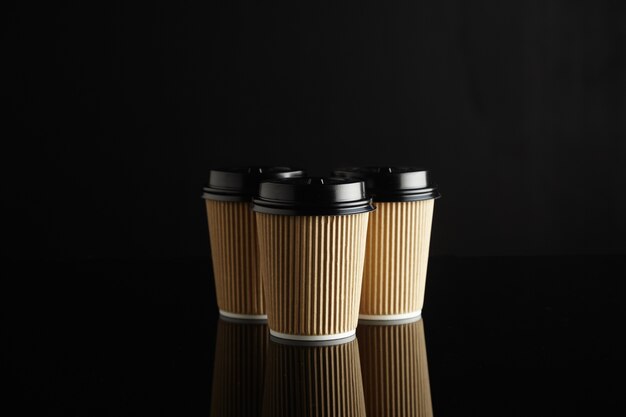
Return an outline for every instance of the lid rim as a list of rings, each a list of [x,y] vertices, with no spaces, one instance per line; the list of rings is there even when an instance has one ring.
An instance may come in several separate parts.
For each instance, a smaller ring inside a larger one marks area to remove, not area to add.
[[[258,191],[259,184],[264,181],[285,178],[302,176],[306,175],[306,171],[301,168],[278,166],[248,166],[250,167],[228,168],[214,168],[209,170],[209,178],[207,183],[203,187],[203,191],[202,198],[207,199],[227,201],[249,201]]]
[[[364,184],[362,180],[347,178],[321,177],[299,177],[276,180],[263,181],[259,187],[259,191],[252,200],[252,210],[256,212],[283,215],[339,215],[365,213],[374,210],[371,197],[366,194]]]
[[[436,188],[430,191],[423,193],[409,193],[403,194],[385,193],[381,193],[377,194],[372,191],[371,195],[374,202],[399,202],[420,201],[432,199],[437,199],[441,198],[440,192]]]
[[[341,216],[369,213],[377,209],[371,204],[361,207],[331,208],[310,207],[272,207],[253,203],[252,207],[252,211],[256,213],[273,215],[294,216]]]
[[[250,202],[253,196],[249,194],[248,195],[244,194],[231,194],[210,192],[205,189],[201,196],[202,199],[207,200],[218,201],[241,202]]]

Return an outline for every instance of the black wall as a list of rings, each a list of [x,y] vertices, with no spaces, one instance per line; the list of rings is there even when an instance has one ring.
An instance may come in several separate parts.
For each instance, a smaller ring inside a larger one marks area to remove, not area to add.
[[[209,167],[252,164],[292,164],[322,175],[337,165],[419,165],[431,168],[444,197],[437,202],[432,244],[434,254],[480,255],[626,252],[626,6],[620,1],[486,1],[438,0],[321,5],[290,1],[290,5],[201,2],[155,2],[144,8],[126,2],[21,3],[3,12],[2,47],[3,132],[2,151],[3,256],[16,258],[69,257],[171,257],[209,255],[201,192]]]

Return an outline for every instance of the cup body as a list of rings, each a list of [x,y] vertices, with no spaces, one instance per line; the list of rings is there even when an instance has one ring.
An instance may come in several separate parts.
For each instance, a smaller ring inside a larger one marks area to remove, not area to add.
[[[228,317],[240,319],[266,319],[265,303],[263,293],[262,281],[259,273],[257,236],[255,216],[251,210],[249,201],[223,201],[206,199],[206,203],[217,303],[221,315]]]
[[[350,342],[331,346],[300,346],[286,345],[270,340],[268,344],[268,353],[263,404],[263,417],[289,417],[293,416],[306,417],[361,417],[366,415],[357,339],[353,338]]]
[[[376,210],[370,214],[360,307],[360,318],[366,320],[398,320],[419,317],[424,304],[429,248],[434,205],[434,199],[416,201],[375,202]]]
[[[267,307],[268,323],[271,335],[285,339],[315,341],[339,339],[353,335],[357,325],[369,212],[347,215],[309,216],[265,214],[256,212],[259,241],[259,255]]]
[[[385,324],[368,325],[370,324],[360,324],[357,331],[358,338],[367,415],[379,417],[432,417],[433,413],[428,369],[423,320],[419,319],[410,323],[393,325]]]

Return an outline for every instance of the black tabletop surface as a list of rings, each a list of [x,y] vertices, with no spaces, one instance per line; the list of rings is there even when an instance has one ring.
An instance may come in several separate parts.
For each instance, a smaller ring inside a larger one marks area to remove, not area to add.
[[[193,415],[292,415],[345,415],[359,415],[364,404],[368,415],[505,416],[570,416],[607,414],[624,408],[622,320],[626,258],[618,256],[588,256],[584,257],[454,258],[430,258],[426,299],[422,319],[399,328],[358,326],[356,341],[327,353],[280,345],[268,339],[264,324],[247,325],[220,320],[216,306],[209,259],[123,261],[119,260],[7,262],[0,292],[2,307],[3,376],[9,383],[2,404],[13,415],[82,416]],[[343,388],[328,388],[329,395],[316,396],[303,391],[307,378],[317,378],[328,367]]]

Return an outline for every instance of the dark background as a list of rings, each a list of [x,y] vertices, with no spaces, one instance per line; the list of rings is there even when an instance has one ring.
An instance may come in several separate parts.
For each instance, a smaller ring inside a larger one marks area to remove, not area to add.
[[[340,165],[420,165],[431,169],[444,197],[436,203],[424,314],[434,415],[523,416],[623,415],[613,409],[623,407],[623,298],[626,258],[626,3],[618,0],[561,1],[434,0],[428,1],[330,3],[208,2],[23,2],[3,6],[0,51],[2,98],[0,154],[1,185],[0,374],[9,387],[0,402],[15,415],[86,416],[209,414],[213,364],[217,316],[204,208],[200,195],[211,166],[295,165],[321,175]]]
[[[527,255],[624,253],[626,249],[626,103],[626,7],[622,1],[445,1],[398,2],[276,5],[265,2],[154,2],[140,6],[125,2],[76,2],[16,3],[3,11],[2,36],[3,145],[2,157],[3,255],[9,258],[172,258],[209,255],[206,223],[200,193],[210,167],[255,164],[295,165],[321,175],[340,165],[416,165],[430,168],[444,196],[437,204],[431,249],[434,255]]]

